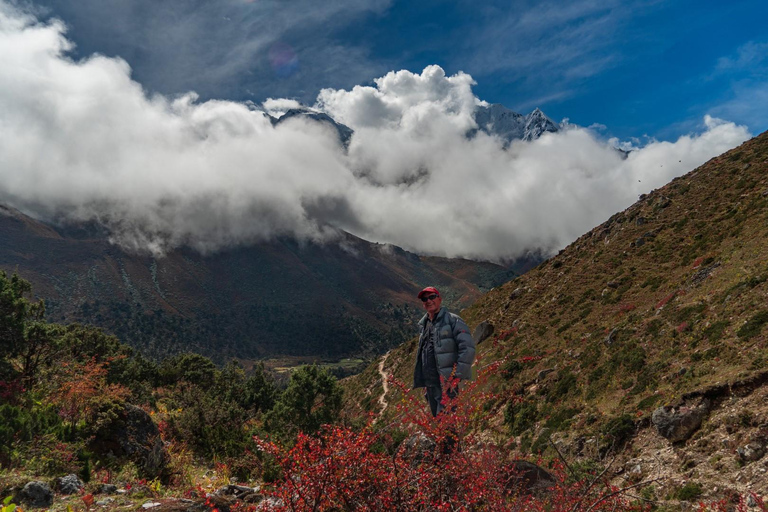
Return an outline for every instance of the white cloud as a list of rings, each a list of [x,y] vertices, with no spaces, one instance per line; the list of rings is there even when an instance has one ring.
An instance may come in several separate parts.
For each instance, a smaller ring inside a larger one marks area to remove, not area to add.
[[[275,98],[269,98],[263,102],[262,106],[266,112],[274,117],[279,118],[289,110],[300,108],[301,104],[297,100],[281,98],[273,99]]]
[[[764,71],[768,62],[768,42],[751,41],[746,43],[738,48],[735,56],[728,56],[720,58],[715,67],[714,74],[727,73],[735,70],[739,71],[744,70],[751,72],[759,71],[760,70]]]
[[[60,23],[41,25],[0,1],[0,157],[0,200],[41,217],[72,221],[95,220],[111,228],[115,240],[126,247],[158,253],[186,244],[204,251],[286,235],[317,240],[333,239],[335,226],[375,241],[392,243],[422,253],[493,259],[511,258],[533,248],[553,252],[635,200],[638,194],[659,186],[750,137],[746,128],[708,117],[702,132],[671,142],[653,142],[623,158],[610,144],[599,140],[591,129],[571,128],[530,143],[515,142],[505,151],[501,141],[481,133],[469,141],[464,133],[475,124],[470,113],[481,101],[472,94],[473,79],[464,73],[448,76],[435,65],[418,74],[399,70],[374,81],[376,86],[322,91],[315,105],[356,130],[346,154],[327,125],[293,119],[274,128],[261,112],[243,104],[224,101],[199,102],[193,93],[174,99],[157,95],[148,97],[123,60],[98,56],[75,62],[64,54],[69,46]],[[275,112],[297,105],[292,100],[270,99],[263,108]]]

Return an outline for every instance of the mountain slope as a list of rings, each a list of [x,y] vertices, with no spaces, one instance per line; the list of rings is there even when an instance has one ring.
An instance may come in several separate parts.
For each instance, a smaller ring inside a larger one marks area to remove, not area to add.
[[[445,288],[447,300],[458,306],[466,306],[482,292],[512,277],[514,272],[493,264],[433,257],[421,257],[392,246],[376,245],[342,232],[337,243],[320,245],[284,239],[249,247],[232,248],[206,257],[190,250],[175,251],[160,259],[127,253],[108,242],[104,233],[86,226],[64,229],[51,227],[11,209],[0,207],[0,270],[17,271],[33,284],[36,294],[46,299],[50,320],[94,323],[118,335],[125,342],[158,356],[190,349],[220,360],[232,357],[247,359],[284,355],[328,357],[369,356],[407,339],[418,311],[413,308],[413,298],[418,290],[432,283]]]
[[[488,405],[487,430],[521,450],[548,451],[550,435],[571,456],[582,456],[593,441],[597,457],[617,443],[617,438],[605,439],[621,425],[625,436],[637,436],[623,456],[646,471],[662,456],[666,462],[658,467],[674,485],[696,476],[719,485],[736,485],[742,493],[750,489],[747,482],[766,482],[765,462],[750,464],[735,453],[735,449],[768,429],[768,405],[764,401],[768,376],[768,133],[763,134],[641,198],[638,202],[578,239],[557,255],[522,276],[489,292],[462,313],[472,328],[484,320],[494,324],[496,336],[480,345],[481,367],[498,360],[504,363],[489,385],[501,397]],[[688,442],[675,449],[651,427],[650,414],[660,406],[706,407],[710,417]],[[381,388],[376,364],[349,380],[350,402],[374,411]],[[390,353],[383,370],[409,383],[416,344],[415,338]],[[397,396],[386,396],[391,404]]]

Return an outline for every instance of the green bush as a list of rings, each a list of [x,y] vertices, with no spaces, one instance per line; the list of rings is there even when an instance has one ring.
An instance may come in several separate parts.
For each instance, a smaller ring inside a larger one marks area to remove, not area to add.
[[[603,451],[607,451],[611,449],[619,449],[634,435],[636,428],[632,416],[628,414],[627,414],[608,420],[601,429],[601,433],[604,437],[604,442],[601,447]]]
[[[707,338],[713,343],[719,341],[722,337],[725,330],[729,325],[731,323],[727,320],[722,320],[713,323],[708,327],[703,330],[703,335]]]
[[[250,435],[245,429],[245,424],[250,415],[236,402],[220,398],[213,393],[208,393],[197,385],[183,382],[177,388],[172,398],[174,407],[181,411],[169,418],[168,427],[170,434],[176,439],[188,445],[199,455],[210,459],[241,455],[250,444]]]
[[[518,404],[511,402],[507,405],[504,415],[505,419],[505,423],[509,428],[511,435],[519,435],[530,429],[536,422],[539,416],[536,402],[528,401]]]
[[[571,396],[575,396],[580,393],[577,376],[568,369],[564,369],[560,374],[552,387],[547,394],[547,401],[552,402]]]
[[[739,338],[746,341],[760,333],[764,324],[768,323],[768,310],[763,310],[752,316],[737,332]]]
[[[516,360],[512,359],[504,364],[501,369],[501,374],[505,379],[510,380],[514,378],[518,374],[522,371],[523,367],[522,363]]]
[[[695,482],[688,482],[676,492],[676,498],[682,501],[689,501],[694,500],[698,498],[702,495],[703,491],[701,485]]]
[[[269,432],[280,437],[291,437],[300,431],[306,433],[314,433],[318,431],[321,425],[335,423],[338,419],[342,405],[343,391],[336,378],[326,369],[322,369],[315,365],[301,367],[293,372],[287,387],[266,417],[266,427]]]

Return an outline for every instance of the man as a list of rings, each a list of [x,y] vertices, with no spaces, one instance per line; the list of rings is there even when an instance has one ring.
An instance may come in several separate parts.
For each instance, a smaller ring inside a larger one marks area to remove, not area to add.
[[[419,345],[414,374],[414,388],[425,387],[425,393],[432,415],[436,416],[443,410],[442,397],[443,386],[449,384],[452,378],[463,380],[471,380],[471,369],[475,356],[475,344],[468,327],[462,319],[441,307],[442,299],[438,290],[433,287],[426,287],[418,294],[426,313],[420,321]],[[458,392],[458,387],[447,390],[450,397],[455,397]]]

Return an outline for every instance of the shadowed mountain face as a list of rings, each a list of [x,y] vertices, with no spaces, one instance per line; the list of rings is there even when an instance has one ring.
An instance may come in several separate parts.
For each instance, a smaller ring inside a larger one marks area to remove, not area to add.
[[[149,354],[159,357],[181,351],[193,350],[219,360],[235,357],[247,359],[288,355],[335,357],[376,354],[412,336],[415,320],[422,314],[415,293],[428,284],[440,287],[450,308],[466,307],[483,292],[514,277],[514,272],[493,264],[414,255],[396,247],[371,243],[344,233],[342,241],[329,245],[301,244],[291,240],[277,240],[267,244],[232,249],[205,256],[187,249],[174,252],[161,259],[127,253],[110,243],[100,228],[85,226],[56,228],[35,220],[15,210],[0,206],[0,270],[17,271],[33,284],[36,295],[46,299],[49,320],[98,324]]]

